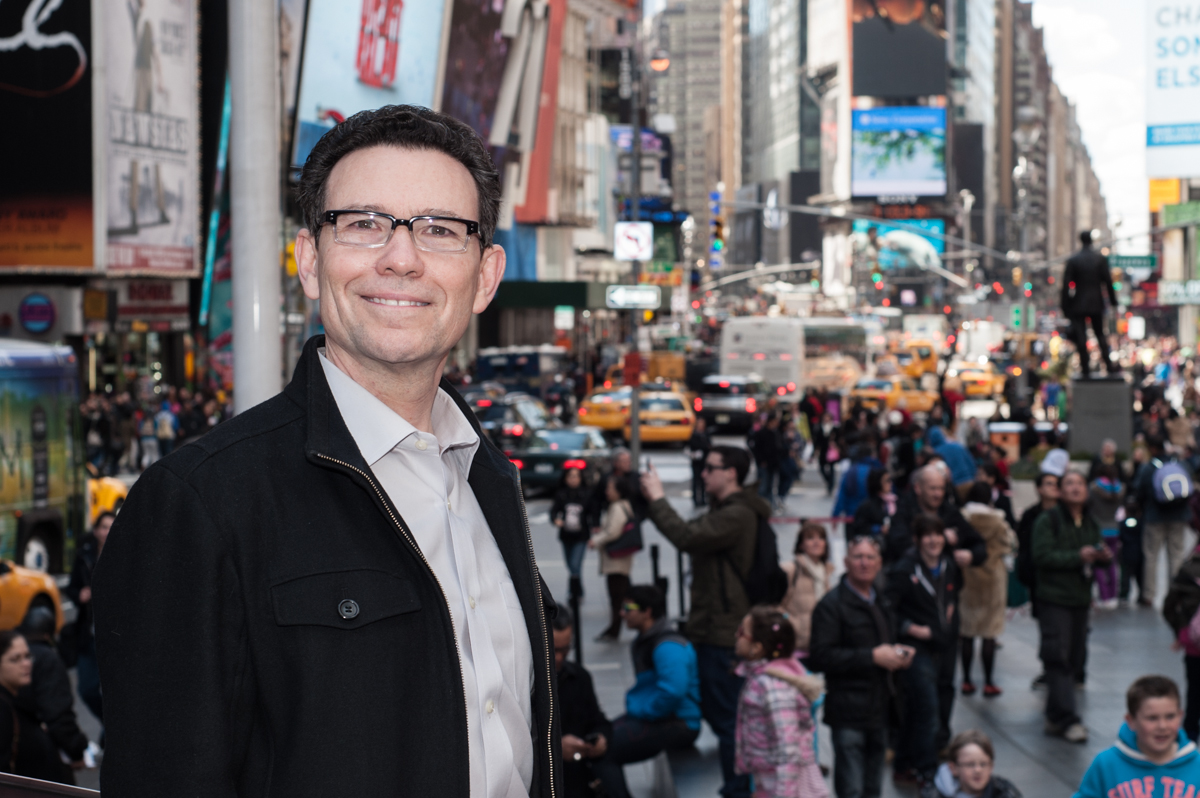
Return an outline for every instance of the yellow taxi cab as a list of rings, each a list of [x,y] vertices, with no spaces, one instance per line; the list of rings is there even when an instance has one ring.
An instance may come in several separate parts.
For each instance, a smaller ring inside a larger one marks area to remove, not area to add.
[[[914,340],[906,343],[904,349],[897,353],[901,366],[901,371],[911,377],[918,379],[926,373],[936,374],[938,367],[938,354],[931,341],[923,340]]]
[[[939,399],[938,392],[923,390],[912,379],[905,377],[887,377],[889,378],[861,379],[850,392],[851,402],[876,411],[882,410],[905,409],[911,412],[930,412]]]
[[[88,469],[90,476],[87,482],[87,488],[89,511],[89,528],[94,525],[99,515],[104,512],[117,512],[124,502],[129,490],[129,486],[117,478],[100,476],[94,466],[88,463]]]
[[[1004,373],[997,370],[992,362],[984,360],[984,362],[960,361],[951,364],[946,373],[946,377],[958,377],[963,387],[963,394],[967,397],[984,397],[1003,396],[1007,378]]]
[[[53,576],[45,573],[20,566],[9,560],[0,560],[0,630],[12,630],[20,625],[29,609],[35,606],[44,606],[54,611],[56,620],[56,631],[61,630],[64,620],[59,591]]]
[[[862,378],[862,369],[854,358],[837,355],[830,357],[815,358],[805,361],[804,380],[806,386],[834,391],[847,391]]]
[[[595,391],[583,400],[577,411],[578,420],[580,424],[597,427],[607,432],[616,432],[622,430],[627,420],[631,399],[631,390],[628,386],[612,390],[603,390]]]
[[[640,427],[640,437],[643,442],[672,443],[685,443],[690,439],[694,425],[695,416],[684,395],[673,391],[654,392],[646,391],[640,395],[639,407]],[[631,437],[631,429],[627,415],[624,430],[625,441],[629,441]]]

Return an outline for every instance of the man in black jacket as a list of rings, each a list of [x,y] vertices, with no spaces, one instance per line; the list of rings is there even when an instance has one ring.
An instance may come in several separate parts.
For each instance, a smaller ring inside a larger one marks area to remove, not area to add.
[[[591,798],[599,794],[597,790],[603,783],[608,793],[626,789],[621,768],[605,756],[612,736],[612,725],[599,705],[591,675],[583,666],[567,660],[573,637],[573,616],[568,607],[559,606],[553,625],[554,652],[558,687],[558,703],[560,707],[565,798]]]
[[[1116,368],[1110,358],[1110,349],[1104,325],[1104,293],[1108,295],[1110,307],[1117,313],[1118,303],[1107,258],[1092,248],[1092,236],[1090,231],[1083,231],[1078,236],[1083,247],[1067,261],[1062,279],[1061,306],[1064,314],[1070,321],[1070,336],[1079,354],[1082,376],[1086,379],[1091,375],[1087,343],[1087,325],[1089,320],[1097,339],[1106,373],[1111,375]]]
[[[901,672],[899,681],[905,700],[902,732],[896,748],[894,771],[898,782],[910,774],[923,784],[931,782],[938,766],[938,751],[949,742],[959,624],[957,605],[963,582],[962,573],[952,557],[946,555],[945,527],[937,516],[921,515],[913,523],[914,546],[889,572],[886,593],[896,615],[898,639],[916,649],[911,667]]]
[[[319,302],[326,334],[309,340],[285,392],[233,418],[149,468],[133,487],[97,565],[94,602],[107,738],[101,782],[106,798],[189,794],[214,798],[285,795],[303,798],[339,795],[552,798],[562,794],[561,750],[550,634],[554,604],[537,570],[517,470],[484,436],[473,413],[441,375],[447,358],[474,315],[486,309],[504,273],[504,253],[491,239],[499,212],[500,181],[484,145],[468,125],[415,106],[388,106],[355,115],[324,135],[307,160],[297,196],[307,226],[296,237],[297,266],[306,297]]]
[[[941,461],[934,461],[914,472],[911,486],[912,496],[899,502],[887,536],[887,558],[889,562],[899,561],[914,544],[911,527],[917,515],[932,514],[941,518],[947,531],[946,541],[955,561],[960,568],[981,566],[987,560],[987,546],[982,537],[963,516],[953,498],[953,492],[947,489],[949,472]]]
[[[834,784],[837,798],[879,798],[881,787],[889,707],[895,693],[894,672],[911,666],[914,648],[896,643],[893,611],[885,595],[878,595],[873,585],[883,565],[878,541],[870,536],[851,539],[846,558],[846,573],[839,585],[824,596],[814,610],[808,665],[826,677],[825,723],[831,727],[834,750]]]

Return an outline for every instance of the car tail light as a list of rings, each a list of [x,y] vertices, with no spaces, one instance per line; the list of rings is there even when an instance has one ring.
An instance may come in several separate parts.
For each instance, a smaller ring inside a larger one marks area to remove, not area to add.
[[[514,458],[509,460],[512,462],[518,470],[524,470],[524,464],[523,460]]]
[[[753,359],[759,361],[765,360],[766,356],[765,353],[753,353]]]
[[[608,380],[604,381],[603,386],[605,389],[609,389],[613,386],[611,380]]]
[[[628,415],[631,411],[631,405],[627,405],[621,408],[622,415],[623,414]]]
[[[745,404],[745,408],[746,412],[751,413],[756,412],[757,408],[757,404],[756,400],[752,397],[747,397]]]
[[[477,407],[484,408],[490,408],[493,404],[492,400],[488,399],[481,399],[476,403]]]
[[[511,431],[513,436],[518,437],[522,436],[525,432],[523,425],[519,424],[514,424]]]
[[[588,413],[587,408],[583,407],[580,407],[577,412],[578,416],[583,416],[587,414]]]
[[[781,353],[778,358],[782,361],[788,361],[792,360],[792,355],[789,353]]]
[[[700,397],[696,397],[693,402],[693,407],[695,412],[701,412],[703,408],[703,402]]]
[[[720,381],[719,383],[719,387],[724,388],[729,388],[731,383],[728,381]]]
[[[786,387],[789,392],[793,392],[796,391],[796,384],[793,382],[789,382]]]
[[[571,459],[565,461],[563,464],[563,469],[568,470],[573,469],[586,470],[587,466],[587,462],[582,459]]]
[[[739,354],[735,352],[731,352],[727,354],[727,359],[737,359],[739,358]]]
[[[785,395],[787,393],[787,389],[782,386],[777,388],[777,394],[781,396]]]

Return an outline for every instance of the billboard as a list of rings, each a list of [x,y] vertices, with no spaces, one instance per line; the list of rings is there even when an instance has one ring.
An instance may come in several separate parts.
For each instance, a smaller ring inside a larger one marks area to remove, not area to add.
[[[947,94],[947,63],[946,12],[944,0],[852,0],[852,23],[853,95],[886,98],[908,98]]]
[[[880,220],[856,219],[853,223],[853,243],[856,259],[871,267],[886,270],[911,267],[924,268],[931,266],[941,266],[941,256],[945,251],[945,242],[937,237],[924,235],[917,230],[945,235],[945,223],[944,219],[915,219],[901,220],[891,223]]]
[[[445,0],[359,0],[355,3],[336,0],[310,0],[306,22],[292,158],[293,165],[302,166],[315,143],[334,125],[359,111],[395,104],[408,104],[435,108],[435,94],[441,64]]]
[[[52,4],[8,3],[0,6],[0,103],[8,122],[0,127],[0,151],[6,155],[0,174],[0,270],[11,268],[68,271],[94,268],[94,256],[92,127],[93,123],[90,6],[86,1]]]
[[[172,0],[129,0],[125,13],[106,15],[103,25],[106,58],[105,113],[107,268],[109,273],[158,273],[184,277],[198,274],[199,156],[197,61],[197,14],[194,6]]]
[[[1148,60],[1146,102],[1147,175],[1151,178],[1200,177],[1200,16],[1193,5],[1181,2],[1147,2]]]
[[[947,189],[945,157],[946,153],[946,109],[937,107],[905,106],[852,111],[852,149],[851,194],[856,197],[896,196],[900,195],[921,197],[944,196]]]
[[[451,0],[453,4],[451,28],[447,50],[441,106],[442,111],[472,126],[485,142],[489,139],[505,65],[512,39],[499,34],[505,3],[501,0]]]

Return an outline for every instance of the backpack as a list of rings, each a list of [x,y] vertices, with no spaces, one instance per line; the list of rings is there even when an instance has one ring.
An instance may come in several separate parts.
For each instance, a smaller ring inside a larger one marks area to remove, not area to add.
[[[1152,485],[1155,501],[1159,504],[1172,507],[1180,505],[1188,501],[1193,492],[1193,484],[1189,473],[1183,465],[1174,461],[1163,464],[1157,460],[1152,461],[1157,467],[1152,476]]]
[[[1183,565],[1172,580],[1162,608],[1163,617],[1170,626],[1177,637],[1180,631],[1187,626],[1200,608],[1200,558],[1194,553]]]
[[[1029,540],[1019,540],[1018,545],[1016,568],[1018,580],[1027,588],[1033,588],[1036,578],[1036,567],[1033,560],[1032,547],[1033,528],[1030,528]],[[1033,527],[1037,524],[1041,514],[1050,513],[1053,532],[1056,538],[1061,533],[1061,519],[1056,508],[1049,510],[1044,510],[1034,522]]]
[[[156,438],[165,439],[175,439],[175,433],[172,415],[165,411],[161,411],[155,417]]]
[[[761,604],[778,605],[788,590],[788,578],[780,565],[776,534],[768,519],[758,515],[754,553],[750,568],[744,577],[738,573],[751,606]],[[730,560],[731,567],[738,572]],[[727,552],[724,559],[729,560]]]

